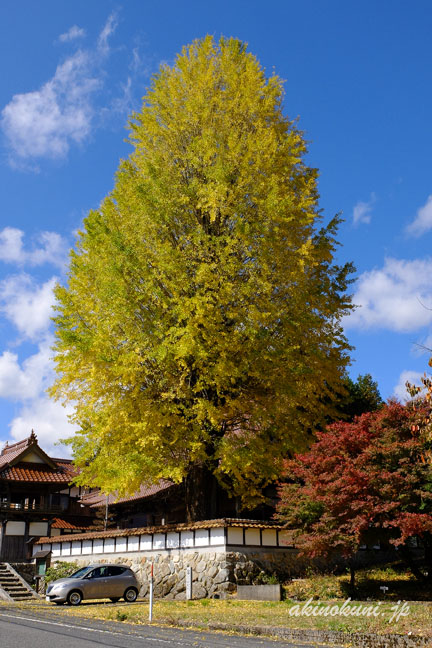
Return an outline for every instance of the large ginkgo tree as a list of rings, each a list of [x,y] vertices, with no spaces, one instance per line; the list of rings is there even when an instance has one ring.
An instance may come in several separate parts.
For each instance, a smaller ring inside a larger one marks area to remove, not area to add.
[[[55,355],[58,378],[52,389],[53,396],[74,405],[78,432],[71,440],[82,483],[97,485],[105,491],[131,492],[141,484],[165,478],[178,482],[185,480],[188,518],[201,519],[209,515],[209,490],[215,479],[246,506],[259,502],[264,486],[278,477],[282,459],[302,442],[308,432],[323,423],[333,406],[348,359],[348,346],[340,323],[351,307],[346,294],[350,265],[340,267],[333,261],[338,218],[324,226],[318,204],[317,171],[305,164],[306,145],[301,131],[282,113],[283,85],[277,75],[267,77],[257,60],[239,40],[205,38],[185,47],[172,66],[163,65],[145,95],[142,109],[130,118],[130,137],[134,150],[119,167],[114,187],[96,211],[89,212],[71,257],[67,285],[57,288],[56,344]]]

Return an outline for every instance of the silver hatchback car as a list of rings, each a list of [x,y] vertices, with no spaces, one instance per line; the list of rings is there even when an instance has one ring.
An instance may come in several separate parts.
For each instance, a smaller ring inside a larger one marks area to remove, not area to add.
[[[137,598],[140,586],[133,571],[126,566],[115,564],[96,564],[81,568],[69,577],[56,580],[49,584],[46,593],[46,600],[61,605],[66,602],[70,605],[79,605],[82,600],[107,598],[116,603],[121,597],[127,602],[134,602]]]

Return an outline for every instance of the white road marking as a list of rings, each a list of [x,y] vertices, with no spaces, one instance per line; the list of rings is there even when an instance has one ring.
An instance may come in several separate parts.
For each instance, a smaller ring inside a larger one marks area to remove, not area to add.
[[[62,627],[80,630],[86,630],[92,632],[100,633],[104,633],[112,635],[123,636],[127,636],[126,633],[122,633],[110,630],[106,630],[91,628],[86,626],[76,625],[43,620],[16,615],[0,613],[0,617],[10,618],[31,621],[37,623]],[[144,640],[152,641],[171,644],[171,640],[167,640],[158,638],[137,636],[137,639]],[[181,645],[184,645],[183,641]]]

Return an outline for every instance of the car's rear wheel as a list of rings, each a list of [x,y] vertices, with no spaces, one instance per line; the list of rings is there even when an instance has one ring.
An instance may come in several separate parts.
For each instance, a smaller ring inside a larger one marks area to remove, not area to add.
[[[81,592],[77,590],[73,590],[68,594],[67,601],[69,605],[76,606],[80,604],[83,598]]]
[[[112,597],[110,598],[111,602],[116,603],[120,600],[120,597]]]
[[[132,602],[136,601],[138,594],[137,590],[135,588],[131,587],[125,591],[124,596],[124,600],[127,602]]]

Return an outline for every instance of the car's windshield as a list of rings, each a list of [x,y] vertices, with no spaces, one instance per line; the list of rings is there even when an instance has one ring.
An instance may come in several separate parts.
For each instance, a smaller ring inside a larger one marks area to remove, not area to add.
[[[75,572],[70,576],[68,577],[73,578],[82,578],[92,569],[87,566],[88,567],[84,567]]]

